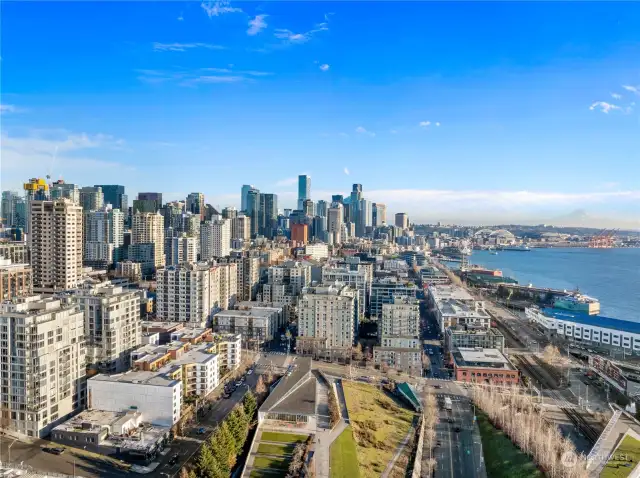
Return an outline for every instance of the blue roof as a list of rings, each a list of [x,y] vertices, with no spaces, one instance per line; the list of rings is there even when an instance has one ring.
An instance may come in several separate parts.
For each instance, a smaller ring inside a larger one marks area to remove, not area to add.
[[[578,313],[550,308],[545,308],[541,311],[547,316],[559,320],[572,321],[586,325],[612,329],[625,332],[640,334],[640,322],[636,322],[624,320],[605,317],[598,315],[590,315],[583,313]]]

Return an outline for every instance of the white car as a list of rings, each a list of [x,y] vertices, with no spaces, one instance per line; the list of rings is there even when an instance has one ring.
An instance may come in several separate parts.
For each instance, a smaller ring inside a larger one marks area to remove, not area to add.
[[[253,373],[253,369],[249,369],[246,374],[249,375],[251,375]]]

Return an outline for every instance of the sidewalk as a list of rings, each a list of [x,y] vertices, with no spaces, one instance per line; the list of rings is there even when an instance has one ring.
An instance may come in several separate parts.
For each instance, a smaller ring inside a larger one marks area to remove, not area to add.
[[[388,464],[384,472],[382,473],[381,478],[388,478],[393,469],[394,466],[410,439],[412,435],[416,433],[415,427],[412,424],[412,426],[400,444],[399,444],[393,457]]]

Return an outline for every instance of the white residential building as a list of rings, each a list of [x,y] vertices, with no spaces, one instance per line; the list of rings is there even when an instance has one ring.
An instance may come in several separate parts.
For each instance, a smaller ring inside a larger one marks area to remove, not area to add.
[[[371,286],[371,282],[369,272],[364,268],[360,268],[354,270],[346,266],[341,266],[327,265],[322,268],[322,283],[332,283],[337,282],[345,284],[351,287],[357,291],[356,299],[356,303],[358,315],[358,320],[362,320],[365,316],[365,312],[367,307],[367,301],[370,296]]]
[[[215,314],[213,320],[213,328],[215,332],[227,334],[240,334],[245,342],[253,344],[261,344],[274,339],[279,328],[282,324],[283,308],[259,307],[248,307],[244,306],[239,310],[229,310],[221,311]]]
[[[202,224],[200,229],[201,253],[201,259],[206,260],[228,256],[231,249],[231,227],[230,220],[226,219],[211,221],[207,221]]]
[[[250,241],[251,235],[251,218],[245,214],[241,213],[236,217],[229,220],[233,221],[232,234],[232,239],[240,239],[244,241]]]
[[[155,267],[161,267],[165,265],[164,238],[164,218],[160,213],[138,212],[133,215],[131,233],[131,245],[144,244],[153,244],[153,263]]]
[[[346,238],[343,232],[343,227],[344,209],[342,204],[337,203],[328,209],[328,219],[327,223],[328,231],[332,243],[339,244],[343,242]]]
[[[176,359],[171,361],[169,367],[174,366],[182,366],[183,393],[186,397],[190,395],[205,397],[215,389],[219,383],[219,354],[210,352],[216,348],[209,343],[205,343],[195,346]]]
[[[228,371],[233,370],[240,366],[242,358],[242,338],[240,334],[218,334],[214,336],[215,351],[219,356],[219,367],[224,368]]]
[[[84,317],[79,305],[69,298],[51,298],[43,299],[39,295],[0,305],[0,358],[4,365],[0,374],[3,384],[0,395],[2,408],[10,414],[9,429],[27,436],[43,438],[55,426],[83,407],[86,399],[84,331]]]
[[[166,240],[165,250],[166,256],[166,265],[177,265],[187,263],[193,263],[197,261],[197,254],[199,243],[199,239],[184,233],[178,237],[167,237]]]
[[[28,235],[31,252],[31,264],[33,268],[33,282],[35,291],[51,292],[55,290],[63,290],[75,287],[82,277],[83,239],[83,227],[82,208],[68,199],[61,199],[53,201],[30,201],[30,234]]]
[[[304,289],[298,304],[298,330],[297,349],[300,353],[301,345],[305,338],[315,339],[315,349],[332,349],[341,348],[350,350],[354,343],[357,317],[356,291],[346,285],[338,283],[324,286],[308,287]]]
[[[476,327],[489,328],[491,324],[491,318],[485,309],[484,301],[476,299],[463,288],[455,285],[435,285],[428,288],[428,300],[430,305],[435,308],[435,315],[440,328],[441,333],[444,334],[445,329],[449,327],[464,326],[472,326]]]
[[[263,284],[262,288],[262,292],[258,297],[258,301],[284,303],[294,306],[303,289],[311,284],[311,267],[309,263],[293,261],[288,261],[283,264],[269,267],[267,273],[267,284]]]
[[[324,243],[314,243],[305,245],[305,255],[310,256],[312,259],[317,260],[327,259],[329,256],[329,252],[328,245]]]
[[[140,297],[137,291],[125,289],[107,282],[95,284],[88,282],[74,292],[85,318],[85,333],[87,349],[87,364],[103,373],[119,373],[129,369],[131,351],[141,344]]]
[[[112,209],[110,204],[105,207],[96,211],[84,211],[84,218],[83,230],[84,242],[84,264],[96,267],[108,267],[117,262],[121,261],[123,256],[124,232],[124,214],[118,209]]]
[[[99,374],[88,380],[88,408],[113,412],[135,410],[143,415],[145,421],[157,426],[171,427],[180,420],[183,393],[181,379],[166,373],[142,371],[130,371],[122,374],[108,375]]]

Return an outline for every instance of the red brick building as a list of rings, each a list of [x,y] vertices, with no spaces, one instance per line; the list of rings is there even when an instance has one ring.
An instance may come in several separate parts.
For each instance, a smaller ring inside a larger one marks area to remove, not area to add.
[[[292,224],[291,227],[291,240],[294,242],[305,244],[308,242],[309,234],[309,226],[306,224]]]
[[[460,347],[453,350],[451,356],[454,369],[454,379],[458,381],[469,382],[507,384],[517,384],[520,379],[520,372],[498,349],[484,348],[464,348]]]

